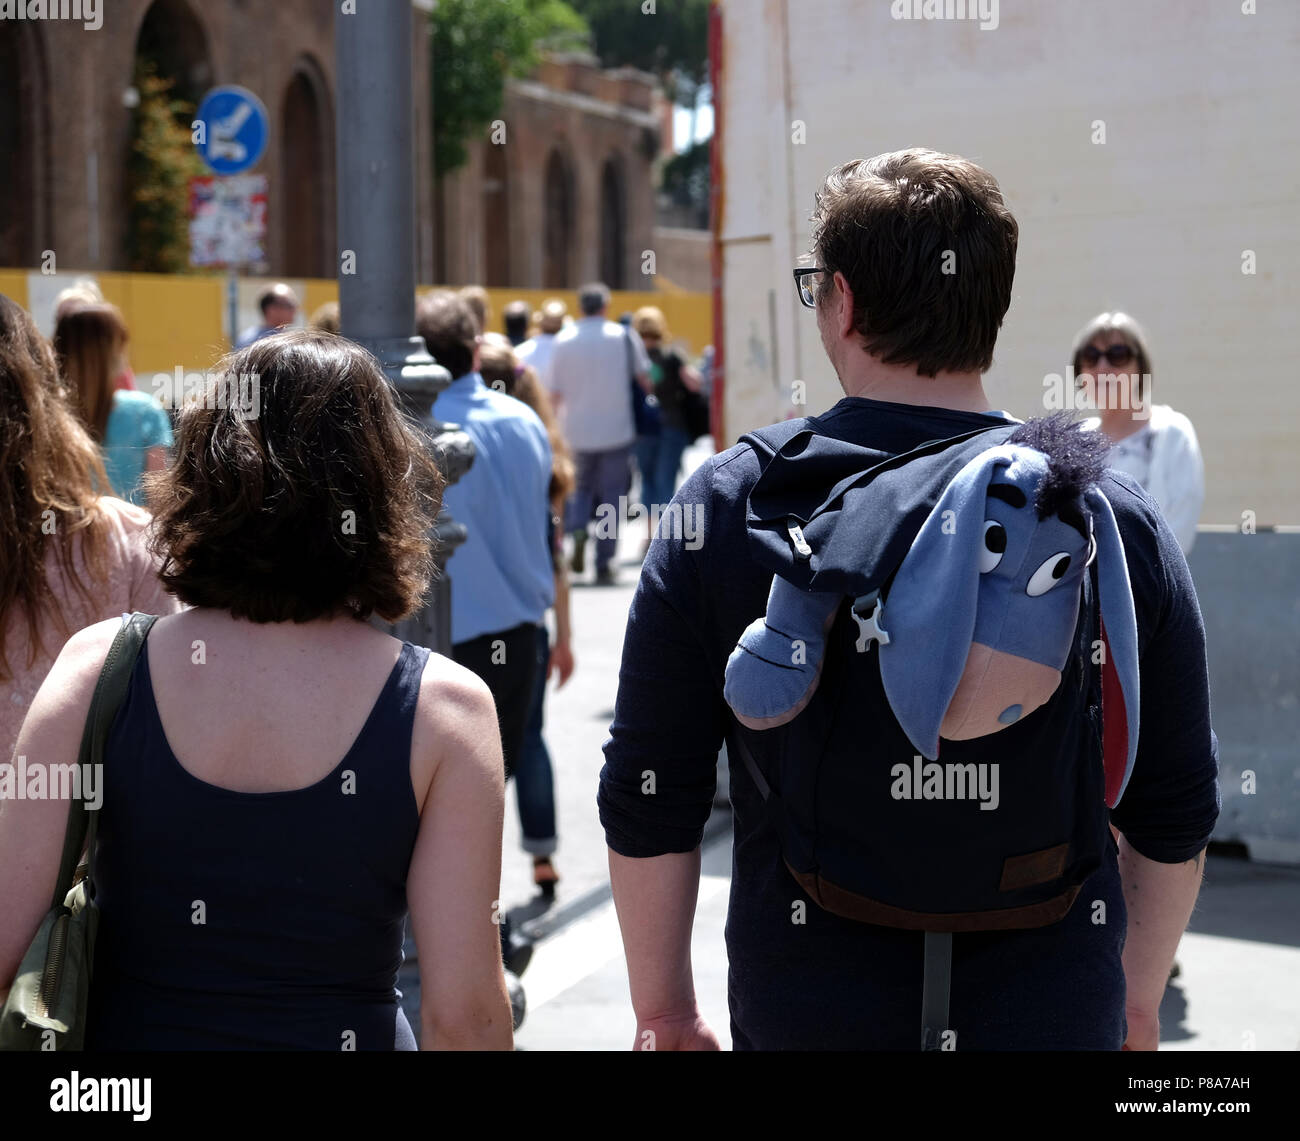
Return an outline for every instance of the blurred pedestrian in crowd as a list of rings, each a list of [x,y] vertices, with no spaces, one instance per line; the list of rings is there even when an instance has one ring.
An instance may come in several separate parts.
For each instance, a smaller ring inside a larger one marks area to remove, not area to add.
[[[517,355],[521,363],[531,366],[536,372],[540,382],[548,394],[552,391],[549,376],[550,363],[556,337],[564,326],[568,308],[562,300],[551,298],[543,302],[538,319],[538,333],[518,346]]]
[[[432,413],[441,421],[456,423],[472,438],[476,450],[472,467],[445,492],[446,507],[453,517],[469,523],[469,535],[448,560],[447,572],[452,584],[452,640],[454,657],[489,683],[498,707],[506,771],[514,772],[535,680],[537,630],[555,596],[547,539],[547,496],[552,460],[545,427],[534,412],[501,391],[488,386],[479,371],[479,325],[467,300],[454,293],[442,291],[423,296],[417,307],[417,327],[431,355],[452,373],[453,383],[438,396]]]
[[[166,464],[166,450],[172,443],[172,428],[166,412],[156,396],[140,391],[115,388],[115,378],[121,375],[129,332],[117,307],[108,304],[76,305],[65,310],[55,329],[54,344],[62,377],[90,435],[101,447],[112,494],[134,504],[142,504],[141,479],[143,472],[161,470]]]
[[[145,511],[104,494],[108,484],[101,454],[61,385],[53,352],[26,311],[7,297],[0,296],[0,561],[0,673],[6,698],[0,704],[0,764],[9,762],[24,715],[66,638],[87,625],[137,609],[158,614],[172,613],[178,606],[156,578],[156,561],[144,546],[150,517]]]
[[[314,329],[338,335],[341,331],[340,305],[338,301],[330,301],[322,304],[313,312],[309,320],[309,326]]]
[[[503,314],[505,334],[512,347],[516,348],[527,339],[530,319],[530,312],[528,304],[520,299],[509,303],[506,307]]]
[[[643,434],[638,430],[636,449],[637,465],[641,475],[642,500],[647,512],[647,550],[653,535],[654,508],[666,505],[672,500],[683,453],[692,441],[686,421],[684,403],[687,392],[699,393],[702,387],[700,376],[676,348],[668,346],[669,334],[663,313],[657,307],[642,307],[632,317],[632,327],[644,343],[650,362],[650,374],[657,406],[658,430]]]
[[[634,381],[650,393],[650,361],[638,335],[605,317],[611,294],[603,283],[585,285],[578,296],[583,317],[557,335],[550,364],[550,387],[565,438],[574,452],[577,469],[576,489],[570,500],[565,528],[574,535],[573,572],[584,574],[588,522],[604,507],[617,509],[630,487],[630,457],[636,434],[629,382]],[[612,562],[617,546],[617,531],[606,528],[596,535],[596,584],[608,586],[617,582]]]
[[[299,307],[299,301],[292,288],[281,281],[265,288],[259,293],[258,304],[262,317],[262,324],[246,328],[236,341],[235,349],[241,349],[264,337],[271,335],[292,324],[296,319]]]
[[[543,422],[551,445],[552,467],[548,495],[548,534],[555,588],[555,642],[551,644],[544,624],[537,629],[537,675],[515,776],[523,850],[533,855],[534,882],[548,899],[553,897],[558,877],[552,858],[558,844],[555,811],[553,768],[543,733],[546,685],[552,672],[557,673],[557,689],[570,678],[575,665],[571,643],[570,602],[567,574],[562,555],[562,518],[564,505],[574,486],[574,465],[566,442],[560,434],[549,399],[531,367],[519,363],[513,352],[497,346],[482,347],[480,369],[484,382],[527,404]]]
[[[415,1049],[395,986],[408,905],[420,964],[423,1047],[511,1048],[511,1014],[490,915],[498,894],[504,786],[491,694],[477,677],[444,657],[381,633],[366,620],[398,621],[420,603],[431,569],[429,533],[438,508],[441,479],[371,356],[345,339],[297,330],[260,342],[224,361],[223,368],[262,377],[261,416],[191,403],[180,419],[178,465],[153,477],[163,582],[190,609],[158,620],[144,645],[107,749],[104,812],[99,831],[97,893],[101,914],[86,1047],[91,1050],[273,1049],[339,1050],[341,1028],[351,1032],[355,1049]],[[60,858],[67,800],[13,800],[0,815],[0,869],[26,868],[0,884],[0,987],[8,986],[46,908]],[[74,764],[93,689],[120,620],[93,624],[70,639],[32,705],[17,750],[51,763]],[[204,922],[195,922],[189,900],[202,901]]]
[[[54,310],[54,323],[56,327],[63,314],[78,306],[104,304],[104,297],[96,282],[90,278],[80,278],[69,287],[61,291],[56,298]],[[133,373],[128,362],[123,358],[121,372],[114,378],[113,385],[115,389],[132,390],[135,386]]]
[[[1077,383],[1100,415],[1084,420],[1086,429],[1103,431],[1113,443],[1108,465],[1131,476],[1156,500],[1185,554],[1191,551],[1204,499],[1204,466],[1192,421],[1166,404],[1153,404],[1150,354],[1144,332],[1133,318],[1122,312],[1104,312],[1093,318],[1076,336],[1072,361]]]
[[[480,335],[486,334],[489,330],[489,326],[492,313],[491,301],[486,289],[478,285],[470,285],[462,288],[459,292],[460,297],[469,305],[475,319]]]

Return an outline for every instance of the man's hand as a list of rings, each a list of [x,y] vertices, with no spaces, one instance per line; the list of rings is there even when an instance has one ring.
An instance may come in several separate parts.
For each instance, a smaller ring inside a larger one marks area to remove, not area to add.
[[[1159,1022],[1158,1013],[1130,1008],[1126,1009],[1127,1037],[1123,1047],[1124,1051],[1157,1051],[1159,1043]]]
[[[676,1015],[667,1015],[638,1022],[634,1050],[702,1051],[721,1051],[721,1046],[715,1034],[696,1010]]]
[[[571,647],[567,642],[557,642],[550,651],[547,668],[547,681],[553,672],[558,673],[557,689],[562,687],[569,679],[575,667],[575,661]]]

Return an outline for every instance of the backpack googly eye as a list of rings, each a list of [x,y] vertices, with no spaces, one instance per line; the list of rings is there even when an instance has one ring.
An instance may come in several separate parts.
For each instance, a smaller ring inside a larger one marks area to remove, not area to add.
[[[1052,589],[1065,575],[1071,564],[1071,556],[1065,552],[1058,552],[1043,562],[1030,578],[1026,586],[1026,593],[1031,597],[1037,597]]]
[[[983,574],[988,573],[995,569],[1001,561],[1007,545],[1007,533],[1002,524],[995,520],[986,520],[984,526],[983,541],[979,550],[978,565],[979,573]]]

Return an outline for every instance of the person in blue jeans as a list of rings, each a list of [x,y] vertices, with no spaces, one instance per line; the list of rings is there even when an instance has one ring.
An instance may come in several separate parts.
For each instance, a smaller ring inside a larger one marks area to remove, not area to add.
[[[692,442],[687,428],[683,404],[686,391],[701,392],[702,379],[676,348],[666,347],[669,335],[664,315],[657,307],[639,308],[631,323],[645,345],[651,364],[650,372],[658,407],[659,429],[657,433],[638,435],[636,449],[637,459],[642,478],[642,499],[647,511],[647,550],[656,519],[655,506],[661,510],[672,500],[683,453]]]
[[[546,686],[553,671],[558,675],[557,688],[563,687],[573,672],[568,579],[562,548],[564,503],[575,485],[575,468],[569,448],[560,431],[548,397],[533,367],[520,362],[515,350],[502,345],[485,344],[480,347],[480,372],[485,384],[528,405],[544,423],[551,444],[552,466],[548,495],[547,536],[554,577],[555,642],[552,647],[545,623],[539,624],[535,633],[535,678],[522,741],[513,773],[521,828],[521,848],[532,857],[534,882],[547,901],[553,900],[559,878],[552,859],[558,846],[552,761],[543,735]]]
[[[174,440],[168,415],[155,396],[141,391],[116,389],[116,380],[122,374],[128,331],[120,312],[112,304],[100,303],[68,307],[58,319],[54,341],[60,372],[91,435],[101,447],[112,495],[137,505],[143,504],[141,481],[144,472],[164,469],[167,449]]]

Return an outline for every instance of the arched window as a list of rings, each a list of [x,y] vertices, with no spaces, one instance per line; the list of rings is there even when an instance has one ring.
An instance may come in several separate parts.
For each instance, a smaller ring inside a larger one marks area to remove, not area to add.
[[[600,278],[613,290],[626,288],[625,255],[626,211],[621,164],[617,158],[611,158],[603,165],[601,181],[600,254]]]
[[[573,173],[563,155],[557,149],[552,151],[547,163],[545,179],[545,261],[543,287],[548,288],[567,288],[571,286],[571,252],[574,242],[575,202]]]
[[[0,178],[0,266],[33,267],[39,263],[42,249],[53,243],[48,207],[48,121],[47,87],[39,31],[28,22],[19,22],[14,30],[0,36],[0,153],[6,156],[6,174]]]
[[[332,195],[334,180],[332,145],[333,119],[322,75],[311,59],[304,59],[298,66],[286,90],[282,107],[280,201],[284,239],[282,272],[287,276],[332,277],[336,273]]]

